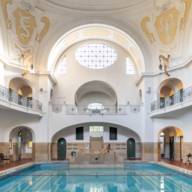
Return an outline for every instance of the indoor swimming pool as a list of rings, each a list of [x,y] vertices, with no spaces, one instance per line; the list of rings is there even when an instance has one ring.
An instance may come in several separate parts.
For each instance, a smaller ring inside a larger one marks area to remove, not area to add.
[[[68,164],[60,163],[52,163],[48,164],[38,164],[13,173],[0,179],[0,192],[192,192],[192,177],[156,164],[150,163],[129,163],[120,168],[69,168]]]

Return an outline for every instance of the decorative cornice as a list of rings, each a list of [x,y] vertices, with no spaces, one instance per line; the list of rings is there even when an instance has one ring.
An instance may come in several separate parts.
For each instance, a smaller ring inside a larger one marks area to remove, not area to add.
[[[70,2],[64,2],[52,0],[45,0],[45,2],[51,5],[56,7],[65,9],[65,10],[90,12],[106,12],[119,11],[123,11],[127,10],[127,9],[138,5],[143,3],[143,1],[141,0],[135,0],[136,2],[130,1],[125,2],[125,3],[114,0],[114,3],[110,1],[109,3],[95,3],[98,1],[94,1],[94,3],[86,2],[79,1],[79,5],[78,5],[70,0]],[[104,2],[103,0],[102,2]]]
[[[186,68],[191,65],[192,65],[192,57],[187,57],[189,58],[186,58],[184,62],[180,64],[176,65],[178,66],[171,67],[168,71],[169,73],[180,70],[184,68]],[[165,74],[161,72],[157,73],[158,72],[154,73],[142,73],[138,80],[136,84],[136,86],[139,86],[140,84],[144,78],[152,77],[156,77],[164,75]]]

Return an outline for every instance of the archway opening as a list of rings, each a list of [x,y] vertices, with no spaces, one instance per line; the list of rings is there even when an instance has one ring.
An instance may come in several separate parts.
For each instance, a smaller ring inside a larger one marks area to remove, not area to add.
[[[136,143],[134,138],[129,138],[127,141],[127,158],[131,160],[134,160],[136,156]]]
[[[94,122],[96,123],[85,123],[71,126],[63,129],[58,132],[54,135],[52,139],[51,152],[51,156],[52,160],[64,160],[65,158],[60,158],[59,153],[66,154],[66,158],[70,163],[81,164],[92,164],[92,163],[96,164],[103,163],[101,164],[110,163],[121,163],[125,160],[130,159],[134,160],[137,159],[141,159],[142,153],[141,139],[137,133],[130,129],[119,125],[108,123]],[[66,148],[60,146],[60,142],[63,142],[65,139],[65,144]],[[128,145],[128,141],[134,145],[130,146]]]
[[[11,80],[9,84],[9,100],[12,102],[14,102],[20,105],[31,107],[32,107],[32,88],[27,80],[19,77],[16,77]]]
[[[65,160],[66,158],[66,142],[65,138],[59,138],[57,142],[57,159],[60,160]]]
[[[18,94],[20,96],[26,97],[28,98],[32,98],[32,89],[27,80],[19,77],[15,77],[17,78],[13,78],[10,82],[9,85],[9,89],[14,92]]]
[[[117,96],[114,90],[111,86],[106,83],[102,81],[91,81],[82,85],[76,92],[75,97],[75,101],[78,111],[84,113],[89,113],[87,114],[94,113],[100,113],[100,114],[116,112],[117,108]]]
[[[88,40],[103,40],[113,42],[113,43],[117,44],[126,50],[130,55],[132,62],[136,65],[139,72],[140,73],[141,73],[146,70],[145,69],[144,62],[144,57],[140,48],[133,38],[123,31],[122,30],[115,27],[109,25],[99,24],[86,24],[88,25],[83,25],[75,28],[67,32],[59,38],[52,48],[48,58],[48,70],[52,73],[54,73],[57,62],[62,55],[68,48],[77,43],[82,42]]]
[[[15,128],[11,131],[10,136],[9,143],[10,141],[10,154],[11,160],[15,161],[26,160],[33,160],[34,158],[34,143],[33,145],[34,139],[33,131],[26,127],[18,127],[16,128]]]
[[[160,84],[159,93],[160,104],[160,108],[163,108],[167,106],[173,105],[175,104],[183,101],[183,84],[181,80],[175,78],[172,78],[165,80]]]
[[[174,127],[168,127],[164,129],[159,133],[159,160],[179,161],[182,161],[183,157],[183,137],[184,135],[182,130],[178,128]]]

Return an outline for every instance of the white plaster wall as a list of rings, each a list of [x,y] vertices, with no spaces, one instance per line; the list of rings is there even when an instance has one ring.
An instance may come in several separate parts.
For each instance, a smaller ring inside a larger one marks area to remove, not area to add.
[[[159,134],[164,128],[169,127],[173,127],[180,128],[183,132],[184,138],[183,136],[183,141],[186,142],[192,142],[192,123],[191,119],[192,113],[191,108],[187,109],[186,109],[179,112],[175,112],[171,114],[173,115],[166,117],[168,118],[154,119],[153,120],[154,137],[154,141],[158,141],[159,137]]]
[[[9,135],[13,129],[20,126],[25,127],[25,126],[30,128],[34,131],[35,139],[34,137],[35,142],[47,142],[48,138],[47,126],[46,119],[45,117],[41,119],[38,118],[40,117],[35,117],[31,115],[22,113],[23,112],[19,112],[8,110],[2,110],[1,108],[0,113],[0,123],[1,121],[0,128],[0,141],[3,142],[8,142],[9,140]]]
[[[189,64],[185,66],[186,67],[176,69],[171,71],[170,72],[170,78],[176,78],[182,81],[184,88],[184,89],[189,87],[192,86],[192,81],[190,73],[192,70],[192,62],[187,62],[189,63],[182,63],[185,64]],[[168,79],[168,77],[164,74],[160,74],[162,75],[157,75],[153,77],[151,77],[151,85],[150,85],[152,89],[152,94],[153,100],[157,99],[158,94],[159,90],[159,87],[161,83],[162,82],[166,79]]]
[[[5,82],[4,77],[5,75],[4,64],[0,59],[0,85],[3,86],[4,86]]]
[[[104,105],[105,106],[114,106],[116,103],[116,101],[108,95],[106,94],[94,92],[94,93],[87,94],[83,96],[80,100],[81,101],[78,101],[77,105],[84,106],[86,107],[87,106],[92,103],[100,103]]]
[[[66,115],[64,108],[61,112],[57,113],[52,112],[50,116],[49,117],[49,140],[51,141],[53,135],[54,135],[59,131],[67,127],[71,127],[71,126],[80,124],[89,123],[107,123],[114,124],[118,126],[126,127],[136,133],[140,136],[141,140],[143,140],[143,134],[142,136],[143,131],[143,127],[141,119],[143,111],[142,107],[141,106],[140,112],[136,113],[132,112],[129,110],[127,110],[127,115],[102,115],[104,116],[98,115]]]
[[[175,126],[184,130],[184,141],[191,141],[192,133],[191,111],[187,109],[166,118],[156,119],[149,118],[151,100],[156,99],[159,84],[166,78],[165,75],[156,75],[145,78],[138,88],[135,85],[137,78],[132,76],[125,75],[125,59],[128,54],[116,45],[112,45],[118,50],[119,58],[116,64],[106,70],[94,71],[81,67],[74,58],[74,51],[78,44],[67,51],[67,73],[65,74],[56,76],[58,83],[55,95],[65,100],[69,104],[74,104],[74,96],[76,91],[80,86],[88,81],[95,80],[102,80],[110,84],[116,92],[118,97],[118,103],[124,105],[129,101],[133,104],[139,102],[138,89],[141,88],[143,92],[143,98],[144,108],[140,114],[133,114],[130,113],[126,116],[67,116],[62,112],[57,114],[53,113],[48,106],[49,100],[49,95],[51,86],[46,77],[39,78],[33,76],[27,77],[32,83],[34,90],[34,98],[39,98],[43,104],[43,108],[44,114],[42,119],[37,118],[20,112],[7,111],[0,108],[0,141],[8,141],[10,131],[17,126],[26,126],[32,128],[35,133],[35,140],[38,142],[45,142],[50,141],[52,136],[58,131],[66,127],[76,124],[88,122],[109,122],[127,127],[138,133],[142,138],[142,140],[148,142],[157,141],[159,131],[167,126]],[[157,71],[158,64],[157,50],[151,46],[141,30],[140,25],[141,18],[151,12],[151,6],[143,0],[143,4],[139,5],[136,10],[132,8],[121,12],[116,12],[110,15],[107,13],[96,13],[85,12],[87,13],[59,10],[50,10],[49,16],[52,18],[52,26],[50,32],[46,37],[37,50],[38,55],[34,60],[36,65],[38,65],[42,72],[46,71],[48,55],[55,42],[66,32],[73,28],[83,24],[94,23],[100,23],[107,24],[118,27],[131,35],[138,43],[141,47],[144,54],[146,65],[145,67],[147,72]],[[171,77],[180,78],[183,82],[185,87],[192,86],[192,80],[191,75],[192,67],[190,64],[188,67],[171,72]],[[0,9],[0,28],[0,54],[8,55],[8,40],[6,30],[2,20],[2,12]],[[10,79],[19,74],[9,75],[3,74],[4,67],[0,62],[0,84],[7,86]],[[192,44],[192,40],[186,34],[185,41],[188,45],[187,53],[191,52],[190,48]],[[147,93],[149,86],[151,89],[151,93]],[[41,93],[40,88],[44,88]],[[186,51],[184,44],[183,50]],[[62,20],[60,19],[62,15]]]
[[[89,143],[91,134],[90,136],[89,126],[95,126],[93,125],[99,126],[103,126],[104,128],[104,130],[103,135],[102,133],[104,143],[126,143],[129,138],[134,138],[136,142],[140,142],[140,139],[138,135],[131,130],[127,128],[124,128],[118,125],[114,125],[98,123],[91,123],[89,124],[82,124],[70,127],[65,128],[60,132],[54,136],[54,140],[55,142],[60,138],[65,138],[68,143],[72,142],[73,143]],[[82,140],[76,140],[76,128],[78,127],[84,127],[84,139]],[[116,127],[117,129],[117,140],[110,140],[109,135],[109,128],[112,127]]]
[[[118,54],[118,60],[111,66],[105,69],[98,70],[94,70],[86,68],[82,66],[76,61],[75,57],[75,52],[77,48],[81,44],[74,46],[65,53],[66,57],[67,66],[66,67],[66,74],[55,74],[58,84],[55,90],[55,97],[63,98],[67,104],[75,104],[75,94],[79,87],[85,83],[91,81],[98,80],[103,81],[110,85],[115,91],[117,95],[118,104],[125,105],[128,101],[133,104],[138,104],[139,101],[138,90],[136,86],[137,75],[126,75],[126,59],[129,55],[120,47],[114,44],[111,45],[117,50]]]

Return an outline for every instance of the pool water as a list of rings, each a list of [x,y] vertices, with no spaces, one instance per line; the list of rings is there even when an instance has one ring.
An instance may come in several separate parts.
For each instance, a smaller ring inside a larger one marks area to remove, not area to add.
[[[67,164],[61,163],[52,163],[50,164],[40,164],[32,166],[21,171],[16,172],[8,176],[4,177],[0,179],[0,192],[192,192],[192,177],[167,168],[161,166],[156,164],[150,163],[137,163],[125,164],[123,168],[69,168]]]

